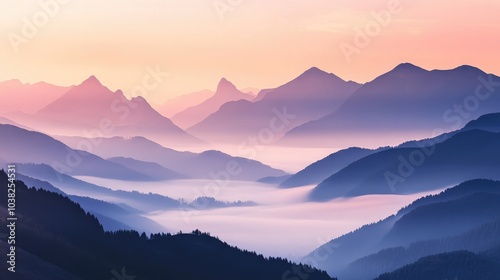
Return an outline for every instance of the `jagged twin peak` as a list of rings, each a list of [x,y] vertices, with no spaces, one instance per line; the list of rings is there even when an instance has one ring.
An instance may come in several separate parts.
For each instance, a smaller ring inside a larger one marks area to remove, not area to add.
[[[230,102],[222,106],[219,110],[202,121],[190,127],[187,131],[198,137],[214,143],[228,143],[238,145],[247,140],[249,136],[256,136],[264,130],[272,129],[273,135],[264,140],[262,144],[267,144],[278,139],[284,133],[295,126],[324,116],[334,111],[356,90],[361,86],[357,83],[345,81],[333,74],[325,72],[317,68],[313,67],[301,74],[296,78],[281,86],[271,90],[263,90],[253,102],[243,101]],[[272,121],[272,127],[269,126]]]
[[[51,128],[55,129],[56,133],[65,135],[98,136],[136,136],[141,135],[172,146],[181,141],[200,144],[199,140],[186,133],[166,118],[155,111],[143,97],[136,97],[128,100],[120,90],[113,92],[102,84],[95,76],[91,76],[79,85],[72,88],[62,96],[48,105],[35,115]]]
[[[189,108],[175,115],[172,119],[174,123],[183,128],[187,128],[203,120],[215,112],[224,104],[228,102],[240,100],[252,100],[255,96],[245,93],[244,93],[237,89],[235,85],[230,82],[225,78],[222,78],[219,83],[216,91],[214,95],[200,104]]]
[[[59,121],[70,122],[77,124],[94,124],[101,119],[105,117],[114,122],[122,124],[130,122],[129,118],[124,117],[125,109],[121,106],[127,106],[129,110],[144,106],[138,102],[133,102],[126,99],[122,91],[113,92],[102,84],[95,76],[91,76],[79,85],[74,87],[63,95],[39,111],[36,115],[41,117],[48,118]],[[140,98],[135,101],[142,101]]]

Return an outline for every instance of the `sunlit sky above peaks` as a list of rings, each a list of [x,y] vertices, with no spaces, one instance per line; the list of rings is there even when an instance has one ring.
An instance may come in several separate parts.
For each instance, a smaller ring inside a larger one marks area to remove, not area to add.
[[[141,85],[148,68],[158,68],[170,74],[160,84],[149,92],[147,98],[155,104],[175,96],[205,89],[215,89],[220,77],[225,77],[239,88],[253,87],[264,88],[279,86],[313,66],[332,72],[344,79],[366,82],[391,69],[401,62],[411,62],[427,69],[444,69],[466,64],[474,65],[490,73],[500,74],[500,16],[500,1],[489,0],[471,1],[392,0],[354,1],[319,0],[190,0],[186,1],[152,0],[139,1],[123,0],[53,0],[27,1],[8,0],[0,2],[0,80],[18,79],[24,82],[44,81],[60,85],[78,84],[91,75],[95,75],[104,84],[114,90],[121,89],[130,96],[133,87]],[[398,8],[384,24],[377,23],[373,12],[387,11],[389,6]],[[369,43],[355,44],[356,30],[366,30],[370,32]],[[347,44],[357,50],[347,58],[340,48]],[[48,13],[40,3],[50,3]],[[35,30],[25,27],[33,23]]]

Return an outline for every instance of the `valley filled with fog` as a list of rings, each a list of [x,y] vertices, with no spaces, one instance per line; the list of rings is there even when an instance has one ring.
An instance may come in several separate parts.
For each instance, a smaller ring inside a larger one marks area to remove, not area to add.
[[[195,229],[202,229],[240,248],[258,252],[268,256],[279,256],[298,259],[330,240],[360,227],[387,217],[416,199],[429,194],[423,193],[408,195],[369,195],[360,197],[336,199],[325,203],[306,201],[307,195],[314,186],[307,186],[289,189],[280,189],[275,186],[261,183],[230,181],[223,187],[214,187],[214,180],[189,180],[154,182],[132,182],[81,176],[79,179],[116,190],[137,191],[147,193],[151,192],[178,199],[183,199],[189,202],[199,197],[206,196],[222,201],[253,201],[259,205],[244,207],[233,207],[214,209],[206,209],[202,203],[187,209],[171,209],[146,213],[145,216],[165,227],[171,232],[190,232]],[[91,196],[100,199],[107,199],[95,194]]]

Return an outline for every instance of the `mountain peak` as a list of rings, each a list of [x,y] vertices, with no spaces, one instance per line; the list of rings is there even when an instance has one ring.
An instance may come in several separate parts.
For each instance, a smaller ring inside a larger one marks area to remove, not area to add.
[[[231,82],[230,82],[224,77],[222,77],[219,83],[219,84],[224,83],[230,83],[231,84]]]
[[[315,73],[328,74],[330,74],[322,70],[317,67],[314,66],[309,69],[304,72],[307,73]]]
[[[398,71],[420,71],[424,70],[424,71],[426,70],[413,64],[408,62],[404,62],[406,63],[402,63],[396,66],[393,70]]]
[[[415,65],[411,63],[405,62],[406,63],[401,63],[399,64],[394,68],[383,75],[380,76],[376,78],[376,80],[382,77],[393,77],[391,78],[397,77],[398,79],[402,77],[409,78],[413,77],[414,78],[418,76],[424,75],[430,71],[427,70],[422,68]]]
[[[93,75],[91,75],[91,76],[82,82],[81,85],[89,85],[96,86],[94,85],[102,86],[101,82]]]
[[[342,80],[339,77],[331,73],[329,73],[320,69],[317,67],[311,67],[299,76],[298,75],[297,79],[310,78],[330,78],[334,77],[339,79]]]
[[[230,82],[225,78],[222,78],[219,83],[217,87],[216,94],[218,94],[230,92],[239,92],[235,85]]]
[[[482,70],[476,67],[469,65],[463,65],[459,66],[452,70],[459,70],[465,72],[483,72]]]
[[[311,67],[298,77],[302,77],[319,76],[329,76],[333,75],[333,74],[326,72],[322,70],[317,67]]]

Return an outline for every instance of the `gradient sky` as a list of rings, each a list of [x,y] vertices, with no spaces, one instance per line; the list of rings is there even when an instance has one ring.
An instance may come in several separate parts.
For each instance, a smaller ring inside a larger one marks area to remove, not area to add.
[[[388,25],[383,27],[348,61],[339,47],[344,43],[354,46],[355,28],[364,29],[373,18],[372,12],[387,9],[392,0],[354,1],[320,0],[191,0],[187,1],[153,0],[136,1],[126,0],[65,0],[45,24],[39,1],[4,0],[0,2],[0,81],[16,78],[24,82],[44,81],[60,85],[78,84],[90,75],[94,75],[113,90],[122,89],[129,95],[134,86],[141,85],[148,68],[158,67],[169,74],[158,87],[149,92],[147,98],[156,104],[174,96],[207,88],[214,89],[221,77],[226,77],[239,88],[252,87],[265,88],[281,85],[312,66],[334,73],[344,79],[365,82],[403,62],[411,62],[428,69],[444,69],[466,64],[474,65],[490,73],[500,74],[500,18],[498,14],[500,2],[495,0],[419,1],[399,0],[402,11],[393,15]],[[32,22],[35,15],[40,23],[33,38],[27,38],[15,51],[10,41],[13,36],[22,36],[23,18]],[[217,3],[232,3],[238,3],[221,16],[213,6]],[[40,0],[49,3],[57,0]]]

